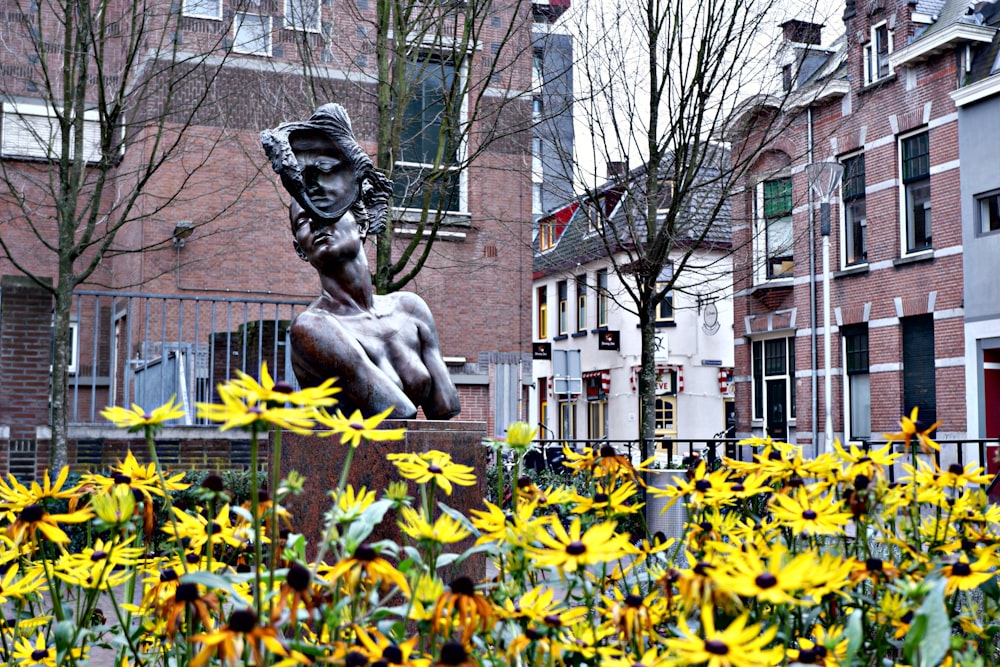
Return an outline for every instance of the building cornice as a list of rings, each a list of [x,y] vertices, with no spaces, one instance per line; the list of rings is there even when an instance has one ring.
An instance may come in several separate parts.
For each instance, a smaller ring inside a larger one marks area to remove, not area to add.
[[[950,95],[958,108],[979,101],[1000,93],[1000,74],[994,74],[982,80],[954,91]]]
[[[921,38],[912,43],[893,52],[889,57],[890,65],[892,69],[922,61],[944,50],[962,43],[973,42],[990,43],[998,30],[994,27],[975,25],[957,22],[941,30]]]

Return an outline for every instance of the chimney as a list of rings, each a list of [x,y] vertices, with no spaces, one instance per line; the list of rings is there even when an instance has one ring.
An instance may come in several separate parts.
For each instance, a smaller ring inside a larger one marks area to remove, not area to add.
[[[793,19],[779,25],[783,30],[783,39],[788,42],[811,45],[821,45],[821,32],[824,25]]]
[[[609,161],[606,163],[607,175],[607,180],[611,181],[623,178],[628,173],[627,164],[622,161]]]

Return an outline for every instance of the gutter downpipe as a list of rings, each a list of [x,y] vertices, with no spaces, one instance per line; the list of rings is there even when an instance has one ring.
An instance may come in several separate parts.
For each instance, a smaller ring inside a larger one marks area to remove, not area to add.
[[[814,457],[819,455],[818,434],[818,380],[816,370],[818,361],[817,338],[817,326],[815,234],[815,215],[813,200],[812,188],[809,187],[807,197],[809,216],[808,230],[809,246],[809,287],[810,347],[811,371],[810,375],[811,387],[811,432]],[[807,107],[807,158],[808,164],[812,164],[814,159],[813,152],[814,147],[812,106]]]

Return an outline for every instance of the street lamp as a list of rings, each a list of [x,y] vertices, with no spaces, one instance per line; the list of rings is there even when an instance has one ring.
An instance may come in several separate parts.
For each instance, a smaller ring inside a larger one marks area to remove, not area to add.
[[[831,451],[833,440],[831,363],[830,322],[830,273],[829,264],[830,242],[830,202],[843,174],[843,165],[833,160],[808,164],[806,170],[810,188],[813,194],[820,202],[820,228],[822,239],[823,304],[824,316],[823,332],[824,344],[824,407],[825,411],[824,446],[826,451]]]

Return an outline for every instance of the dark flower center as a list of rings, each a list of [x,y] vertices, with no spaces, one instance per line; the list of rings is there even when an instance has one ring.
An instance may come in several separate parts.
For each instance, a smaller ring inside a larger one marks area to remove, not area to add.
[[[825,658],[828,652],[825,646],[820,645],[816,645],[812,650],[814,651],[819,658]]]
[[[400,648],[394,645],[388,645],[383,651],[382,656],[388,663],[395,664],[402,664],[403,660],[403,654]]]
[[[288,394],[292,393],[294,390],[292,386],[288,383],[283,381],[278,381],[273,387],[272,391],[279,393]]]
[[[475,586],[473,580],[466,576],[461,576],[451,582],[450,586],[452,593],[467,596],[475,596]]]
[[[866,475],[860,474],[855,477],[854,482],[854,486],[856,490],[861,491],[866,490],[870,483],[870,479]]]
[[[719,640],[707,640],[705,643],[705,648],[706,652],[716,655],[726,655],[729,651],[728,646],[723,642]]]
[[[818,515],[814,510],[810,509],[805,509],[802,514],[803,518],[807,520],[815,520]]]
[[[952,463],[948,469],[949,473],[956,475],[961,475],[965,472],[963,466],[957,463]]]
[[[311,574],[309,569],[298,563],[294,563],[289,568],[287,576],[287,583],[294,591],[303,592],[308,588],[311,580]]]
[[[755,584],[762,589],[768,589],[777,585],[777,580],[775,575],[769,572],[765,572],[755,577]]]
[[[952,576],[967,576],[971,574],[971,569],[968,563],[961,562],[957,562],[952,567]]]
[[[866,559],[866,569],[870,572],[879,572],[883,571],[883,562],[881,559],[873,557]]]
[[[160,581],[165,582],[176,581],[178,578],[177,572],[172,568],[161,570],[160,575]]]
[[[353,422],[348,426],[352,429],[358,431],[363,431],[364,429],[364,424],[362,423],[357,422]]]
[[[468,659],[465,649],[461,643],[455,642],[447,642],[442,646],[439,664],[456,666],[465,663]]]
[[[526,476],[520,476],[517,481],[517,487],[523,489],[532,486],[532,481],[530,477]]]
[[[602,458],[609,458],[617,456],[617,452],[613,446],[609,445],[604,445],[600,448],[599,453]]]
[[[788,485],[792,488],[798,488],[804,485],[804,481],[801,477],[796,475],[791,477],[788,481]]]
[[[596,493],[594,497],[594,502],[599,503],[605,503],[609,501],[609,496],[605,493]]]
[[[377,552],[370,544],[363,544],[358,546],[354,555],[355,559],[365,562],[372,562],[377,556]]]
[[[899,620],[903,623],[909,624],[912,620],[914,616],[914,612],[911,610],[905,613]]]
[[[736,482],[731,485],[731,490],[734,492],[741,492],[745,491],[745,487],[742,483]]]
[[[249,609],[235,610],[229,618],[228,628],[233,632],[246,633],[251,632],[255,627],[257,623],[257,618],[255,612]]]
[[[25,507],[20,514],[20,519],[27,523],[32,523],[40,521],[44,516],[44,510],[41,505],[33,504]]]
[[[858,459],[858,463],[863,463],[870,462],[871,460],[870,456],[864,455],[866,456],[863,456]]]
[[[358,651],[349,651],[345,657],[345,667],[363,667],[368,664],[367,656]]]
[[[49,657],[49,651],[46,649],[38,649],[31,652],[31,660],[38,662],[43,660]]]
[[[151,420],[153,418],[152,414],[148,412],[144,412],[142,416],[142,420],[147,422]]]
[[[263,488],[258,490],[258,502],[270,502],[270,496],[268,490]]]
[[[707,576],[708,570],[713,568],[714,566],[709,563],[705,562],[698,562],[693,569],[694,573],[700,576]]]
[[[433,474],[441,474],[443,471],[441,467],[436,464],[430,464],[428,467],[428,471]]]
[[[699,524],[700,529],[705,532],[711,532],[713,528],[712,524],[708,521],[704,521]]]
[[[574,556],[580,556],[586,552],[586,546],[583,542],[579,541],[574,541],[567,545],[566,550],[567,554]]]
[[[107,552],[100,550],[96,550],[92,553],[90,558],[92,562],[98,562],[104,559],[108,556]]]
[[[545,636],[537,630],[533,628],[528,628],[524,633],[526,638],[533,641],[537,640]]]
[[[705,492],[711,488],[711,484],[708,480],[704,479],[700,479],[695,482],[695,489],[700,492]]]
[[[201,483],[202,488],[217,493],[224,490],[224,482],[222,476],[215,474],[211,474],[206,476]]]
[[[177,602],[182,602],[187,603],[196,601],[199,597],[197,585],[192,583],[180,583],[176,589],[175,598]]]
[[[264,413],[260,406],[256,405],[248,408],[247,410],[247,414],[260,415]]]
[[[559,616],[552,614],[544,617],[544,621],[548,626],[555,627],[561,627],[562,622]]]
[[[185,561],[189,564],[196,564],[200,562],[200,554],[192,552],[188,552],[185,556]]]
[[[800,649],[798,658],[797,662],[804,664],[814,664],[818,657],[815,649]]]
[[[627,607],[632,608],[640,608],[643,603],[643,599],[640,595],[630,594],[624,598],[624,603]]]

